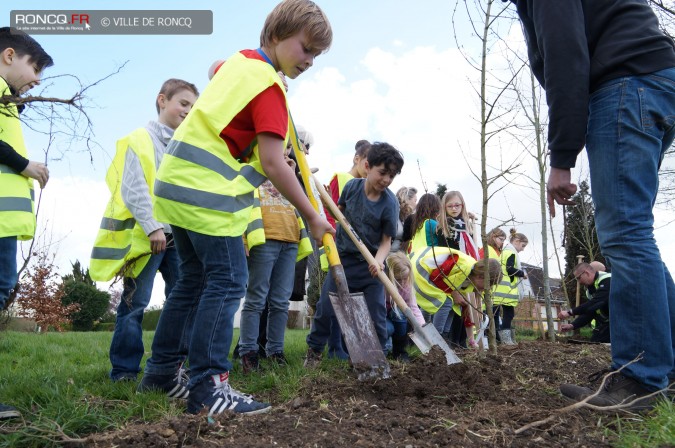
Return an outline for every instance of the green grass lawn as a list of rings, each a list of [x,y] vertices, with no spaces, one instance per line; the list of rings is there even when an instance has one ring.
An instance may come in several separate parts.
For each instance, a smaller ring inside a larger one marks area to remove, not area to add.
[[[160,393],[135,394],[136,382],[112,383],[108,377],[109,368],[108,351],[112,336],[112,332],[66,333],[52,333],[41,334],[9,331],[0,333],[0,403],[12,405],[19,409],[26,422],[25,428],[17,432],[2,431],[4,423],[0,422],[0,446],[56,446],[61,433],[74,438],[115,428],[130,422],[149,422],[168,416],[181,415],[184,411],[184,404],[175,404]],[[336,373],[345,368],[337,363],[328,362],[325,368],[309,373],[302,366],[306,346],[305,342],[306,330],[286,330],[286,352],[289,362],[288,368],[265,369],[265,374],[239,375],[240,366],[235,362],[232,383],[234,387],[268,400],[283,402],[296,396],[303,376]],[[144,332],[145,347],[148,352],[155,332]],[[235,330],[234,341],[238,339],[238,330]]]
[[[183,414],[184,404],[173,404],[161,394],[135,394],[135,382],[113,383],[108,380],[108,350],[112,335],[108,332],[36,334],[10,331],[0,333],[0,402],[17,407],[22,413],[26,424],[16,431],[16,421],[0,422],[0,447],[58,446],[64,435],[74,438],[119,427],[127,423],[155,421],[163,417]],[[263,399],[278,403],[292,399],[298,392],[302,378],[313,375],[345,375],[345,364],[325,362],[321,369],[309,372],[301,367],[306,347],[305,341],[307,330],[288,330],[286,336],[286,353],[289,360],[289,368],[267,369],[265,373],[246,376],[236,374],[240,367],[235,364],[232,382],[235,387]],[[664,404],[654,416],[644,420],[621,420],[620,447],[675,445],[675,411],[672,404]],[[154,332],[144,332],[144,340],[148,351]],[[239,334],[235,330],[235,341]]]

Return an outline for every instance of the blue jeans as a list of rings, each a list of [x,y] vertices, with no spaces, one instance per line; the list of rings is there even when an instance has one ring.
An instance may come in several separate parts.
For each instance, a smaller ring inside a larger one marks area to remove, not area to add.
[[[390,353],[393,347],[392,338],[399,337],[405,337],[407,334],[407,330],[408,324],[407,319],[402,312],[396,313],[393,308],[387,312],[386,325],[388,339],[384,350]]]
[[[386,309],[383,286],[378,279],[371,276],[366,262],[355,257],[343,257],[342,261],[350,293],[363,292],[365,299],[366,305],[374,325],[377,337],[384,351],[388,338],[386,326]],[[337,292],[337,287],[332,275],[328,274],[324,283],[319,301],[317,305],[310,333],[306,339],[309,347],[316,351],[323,352],[331,332],[331,319],[335,318],[335,312],[329,298],[329,292]]]
[[[0,240],[0,311],[4,309],[6,302],[9,297],[10,293],[16,284],[17,280],[17,265],[16,261],[17,251],[17,236],[1,237]]]
[[[179,278],[164,305],[152,345],[152,355],[146,364],[145,373],[153,375],[166,375],[175,374],[178,366],[182,361],[181,352],[181,341],[190,330],[189,323],[194,312],[194,325],[189,338],[190,389],[197,385],[208,376],[229,371],[232,366],[228,356],[232,340],[234,316],[245,293],[248,275],[242,237],[220,237],[201,234],[172,225],[174,239],[180,260]]]
[[[123,281],[124,286],[120,303],[117,309],[116,322],[109,353],[112,366],[109,377],[114,380],[124,377],[135,377],[140,371],[140,363],[144,352],[142,322],[145,309],[150,301],[156,274],[159,269],[165,283],[165,297],[168,297],[177,280],[179,262],[176,248],[172,246],[159,254],[151,255],[146,265],[137,278],[125,277]]]
[[[445,301],[435,314],[433,314],[431,320],[433,324],[437,331],[441,334],[449,332],[453,317],[452,314],[454,314],[453,307],[453,300],[448,296]]]
[[[659,389],[667,386],[667,376],[674,368],[675,320],[675,288],[672,277],[663,262],[653,235],[653,210],[658,188],[658,172],[665,152],[671,144],[675,135],[675,67],[647,75],[626,77],[610,81],[602,85],[590,98],[587,144],[597,232],[602,254],[609,262],[612,269],[612,281],[610,295],[610,324],[612,328],[611,352],[614,370],[625,365],[642,353],[642,360],[626,367],[623,372],[651,389]]]
[[[240,328],[240,355],[258,351],[258,342],[260,318],[266,302],[269,306],[267,322],[267,338],[266,351],[268,355],[279,352],[283,352],[285,331],[288,315],[289,299],[293,290],[295,275],[295,263],[299,244],[274,240],[267,240],[264,244],[256,246],[250,249],[248,260],[249,282],[241,315]]]

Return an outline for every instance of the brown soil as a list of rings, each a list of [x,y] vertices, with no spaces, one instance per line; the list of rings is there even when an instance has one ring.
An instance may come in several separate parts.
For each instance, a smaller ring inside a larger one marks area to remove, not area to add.
[[[392,377],[387,380],[358,381],[353,373],[308,378],[300,395],[289,402],[278,402],[273,395],[256,398],[270,400],[275,405],[271,413],[253,416],[222,415],[216,418],[189,416],[168,419],[154,424],[131,425],[115,432],[89,435],[86,446],[94,447],[243,446],[252,447],[370,447],[527,446],[534,445],[554,447],[583,446],[609,446],[608,432],[617,422],[616,415],[603,415],[584,410],[561,414],[556,411],[569,404],[559,395],[558,386],[564,382],[585,383],[587,375],[608,366],[610,358],[608,346],[537,342],[521,342],[518,348],[481,359],[473,352],[459,353],[464,363],[448,366],[442,353],[433,351],[408,365],[392,363]],[[514,431],[529,423],[544,419],[554,414],[552,421],[518,435]]]

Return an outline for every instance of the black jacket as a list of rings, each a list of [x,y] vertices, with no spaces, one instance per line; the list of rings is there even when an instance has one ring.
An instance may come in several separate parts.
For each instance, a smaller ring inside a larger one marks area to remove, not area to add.
[[[579,306],[571,309],[572,314],[578,317],[571,323],[576,330],[591,323],[592,319],[596,321],[596,325],[591,340],[597,342],[610,342],[609,303],[609,297],[611,285],[611,277],[606,277],[599,283],[597,288],[593,285],[587,286],[588,293],[593,297],[590,300]],[[596,271],[595,281],[599,275]]]
[[[584,148],[588,117],[589,94],[604,82],[624,76],[646,74],[669,68],[675,67],[675,52],[672,40],[660,31],[657,18],[646,0],[510,0],[516,4],[527,42],[530,62],[534,74],[545,90],[549,109],[549,147],[551,152],[550,163],[553,168],[574,168],[577,155]]]

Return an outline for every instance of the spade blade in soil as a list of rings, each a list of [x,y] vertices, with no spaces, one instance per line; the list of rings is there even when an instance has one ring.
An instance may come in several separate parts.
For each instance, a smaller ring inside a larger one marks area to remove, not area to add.
[[[432,323],[428,323],[423,326],[416,328],[414,333],[409,334],[412,340],[422,353],[428,353],[433,346],[438,346],[445,354],[448,365],[458,363],[462,362],[461,361],[438,332]]]
[[[357,372],[360,380],[371,378],[389,378],[389,366],[376,333],[375,328],[365,302],[363,293],[337,294],[330,292],[329,296],[342,332],[352,364]]]

